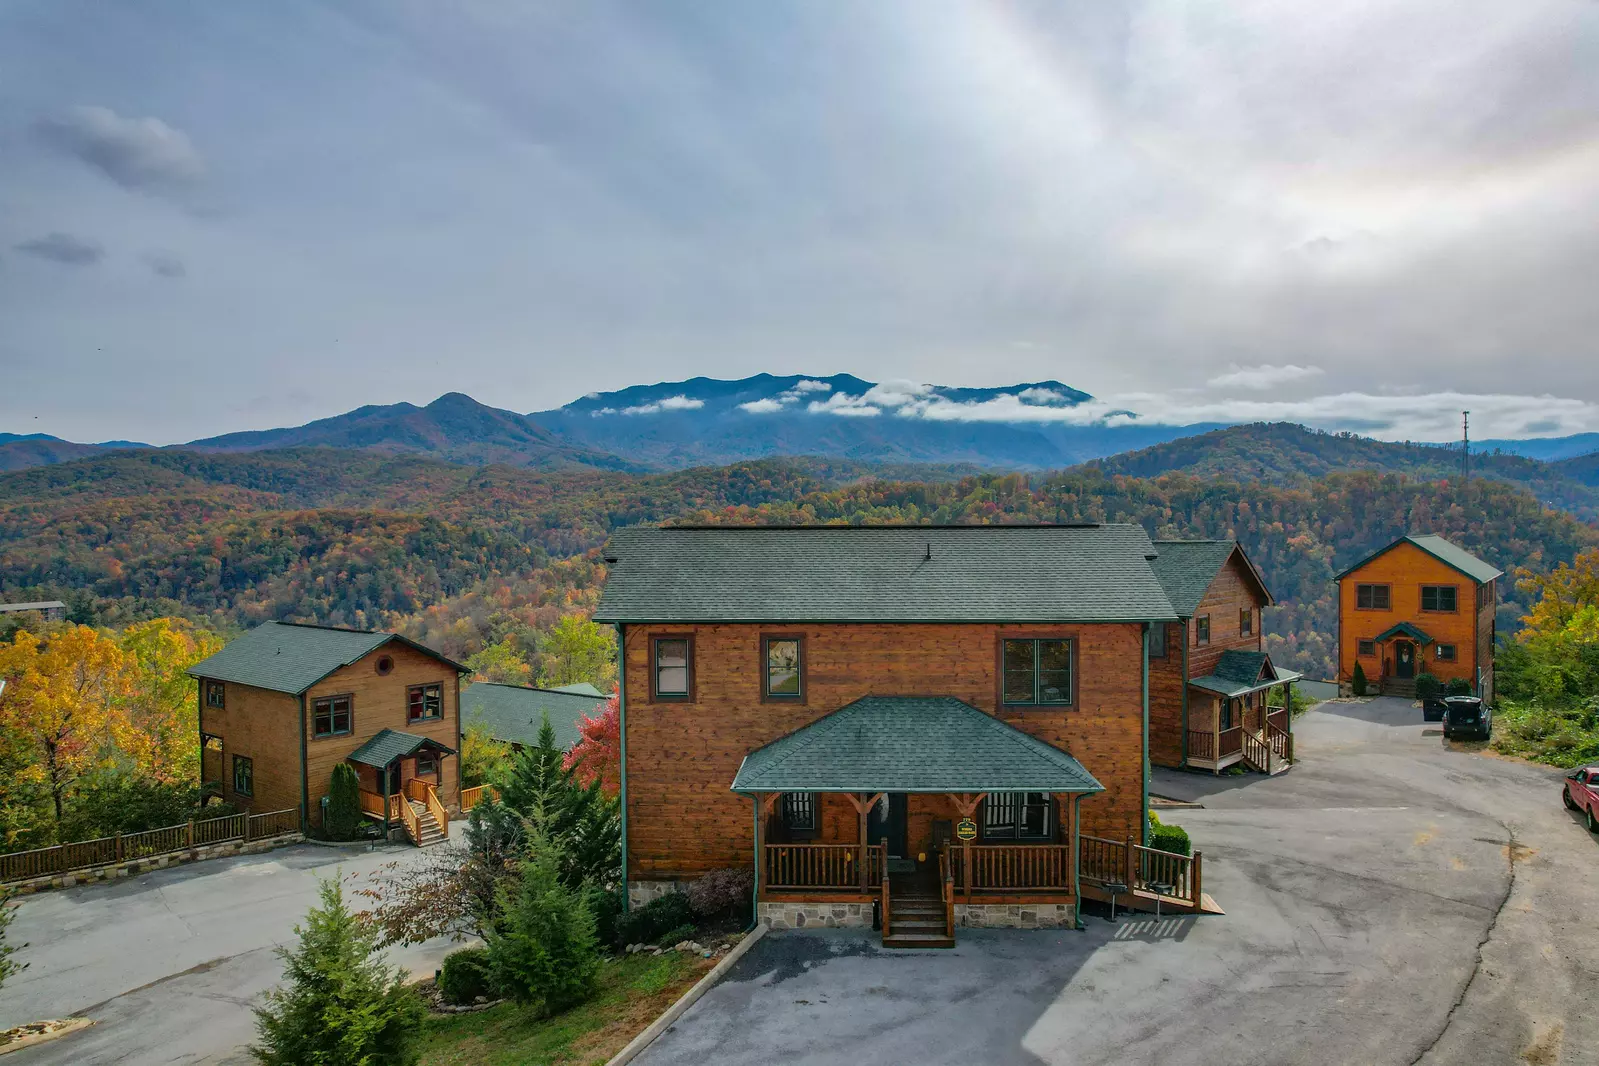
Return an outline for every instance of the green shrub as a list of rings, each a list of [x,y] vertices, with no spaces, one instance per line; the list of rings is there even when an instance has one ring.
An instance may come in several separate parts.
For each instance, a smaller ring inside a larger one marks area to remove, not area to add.
[[[620,923],[625,909],[623,895],[620,889],[606,889],[590,885],[583,890],[583,903],[594,919],[597,942],[605,946],[619,946]]]
[[[6,944],[6,932],[14,917],[14,909],[9,902],[11,893],[8,889],[0,888],[0,986],[4,985],[5,980],[26,968],[27,964],[18,964],[9,958],[15,951],[25,948],[28,944],[14,945]]]
[[[513,894],[502,887],[499,891],[502,918],[495,928],[486,930],[492,985],[521,1004],[533,1006],[541,1015],[555,1014],[587,999],[594,991],[600,961],[595,936],[595,922],[579,893],[560,881],[561,850],[540,834],[533,842],[534,859],[523,865],[521,882]]]
[[[686,940],[691,941],[697,937],[697,928],[689,923],[670,930],[656,938],[655,942],[658,946],[669,947]]]
[[[444,958],[438,981],[438,987],[446,1002],[459,1005],[474,1003],[478,997],[493,997],[494,990],[488,952],[486,948],[474,947],[455,951]]]
[[[353,766],[346,762],[340,762],[333,767],[324,829],[329,838],[335,840],[350,840],[356,837],[362,818],[359,793],[359,780]]]
[[[1415,691],[1418,698],[1423,699],[1437,698],[1443,691],[1442,683],[1436,676],[1428,672],[1423,672],[1416,675],[1415,680]]]
[[[1150,847],[1158,850],[1185,855],[1191,854],[1191,842],[1186,830],[1174,825],[1159,825],[1154,828],[1150,838]]]
[[[1351,681],[1351,688],[1353,696],[1362,697],[1368,694],[1368,681],[1361,664],[1356,662]]]
[[[321,905],[309,911],[304,927],[296,927],[298,947],[278,949],[285,966],[284,985],[267,993],[265,1006],[256,1011],[260,1043],[249,1050],[265,1066],[343,1066],[354,1062],[372,1066],[409,1066],[416,1061],[424,1008],[416,992],[404,984],[404,972],[390,969],[372,956],[377,946],[377,931],[366,929],[345,906],[337,880],[320,884]]]
[[[1447,684],[1447,694],[1451,696],[1469,696],[1474,694],[1474,686],[1468,679],[1461,677],[1454,677]]]
[[[643,943],[652,943],[667,932],[685,925],[692,925],[694,918],[692,908],[687,896],[678,892],[669,892],[624,915],[618,923],[618,941],[624,944]]]
[[[744,915],[749,913],[753,888],[753,871],[745,868],[712,871],[690,884],[686,894],[696,917],[703,920],[712,920],[735,915]]]

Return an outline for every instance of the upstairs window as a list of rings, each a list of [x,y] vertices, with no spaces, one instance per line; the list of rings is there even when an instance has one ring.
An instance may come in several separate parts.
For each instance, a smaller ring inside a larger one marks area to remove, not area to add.
[[[1211,636],[1210,616],[1207,614],[1196,617],[1194,621],[1194,646],[1205,646],[1209,644]]]
[[[1047,793],[1027,792],[992,793],[984,800],[983,835],[985,839],[1021,839],[1044,840],[1050,836],[1050,798]]]
[[[442,718],[442,685],[438,683],[408,687],[408,723]]]
[[[691,690],[692,666],[692,640],[688,637],[660,637],[653,641],[652,695],[655,699],[687,700]]]
[[[1168,623],[1162,622],[1155,622],[1150,625],[1149,642],[1149,657],[1153,659],[1168,657]]]
[[[1421,586],[1421,610],[1430,612],[1454,613],[1457,609],[1457,590],[1455,586]]]
[[[353,697],[347,694],[316,699],[313,704],[313,733],[315,738],[321,738],[350,734],[353,728]]]
[[[210,709],[225,709],[225,684],[220,681],[206,680],[204,684],[204,698],[205,706]]]
[[[1015,639],[1002,641],[1002,702],[1008,705],[1066,705],[1071,703],[1072,685],[1072,644],[1070,640],[1048,639]]]
[[[1454,662],[1456,659],[1456,646],[1451,644],[1437,644],[1435,651],[1435,657],[1437,661],[1446,662]]]
[[[1382,584],[1356,584],[1356,605],[1357,609],[1386,611],[1391,609],[1390,585]]]
[[[815,806],[812,794],[804,792],[789,792],[782,795],[782,817],[787,829],[799,831],[813,831],[817,828]]]
[[[798,700],[803,698],[803,641],[797,637],[764,637],[763,641],[764,649],[764,695],[770,699],[787,699]]]
[[[1241,608],[1239,614],[1239,623],[1241,636],[1249,636],[1253,634],[1253,608]]]
[[[234,755],[232,760],[233,778],[233,790],[236,794],[244,796],[253,796],[253,763],[251,758],[238,755]]]

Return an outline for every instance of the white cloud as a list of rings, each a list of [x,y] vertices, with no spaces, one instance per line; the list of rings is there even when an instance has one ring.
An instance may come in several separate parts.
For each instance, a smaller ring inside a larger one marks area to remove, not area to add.
[[[831,391],[832,387],[829,383],[817,380],[803,379],[795,383],[791,391],[801,393]]]
[[[624,415],[646,415],[667,411],[690,410],[704,407],[704,401],[697,398],[691,398],[684,395],[675,395],[655,402],[623,408],[620,413]]]
[[[1067,397],[1058,390],[1034,387],[1022,390],[1018,395],[1021,400],[1035,404],[1054,404],[1067,402]]]
[[[198,182],[205,175],[205,165],[187,135],[156,118],[125,118],[102,106],[80,106],[37,123],[37,132],[47,143],[97,169],[124,188],[157,191]]]
[[[741,409],[754,414],[772,413],[783,409],[785,403],[779,399],[765,398],[744,403],[738,405]]]
[[[1324,371],[1319,367],[1293,365],[1272,365],[1240,366],[1234,363],[1227,372],[1211,378],[1207,384],[1217,387],[1235,387],[1256,390],[1263,390],[1291,382],[1322,375]]]

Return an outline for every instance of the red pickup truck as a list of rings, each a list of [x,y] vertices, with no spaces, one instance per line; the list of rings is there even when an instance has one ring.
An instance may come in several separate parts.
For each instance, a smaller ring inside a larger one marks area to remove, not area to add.
[[[1563,790],[1563,800],[1567,808],[1584,813],[1589,831],[1599,832],[1599,767],[1577,769],[1568,775]]]

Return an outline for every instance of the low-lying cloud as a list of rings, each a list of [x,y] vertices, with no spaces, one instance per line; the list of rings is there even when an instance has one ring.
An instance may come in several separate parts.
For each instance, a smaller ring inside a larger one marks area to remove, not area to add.
[[[1243,367],[1233,364],[1226,373],[1210,378],[1208,384],[1214,387],[1234,387],[1255,390],[1264,390],[1280,385],[1323,375],[1324,371],[1320,367],[1292,365],[1263,365]]]
[[[31,256],[65,265],[81,267],[95,265],[105,256],[101,246],[94,242],[81,239],[69,234],[57,231],[15,244],[15,250]]]
[[[154,117],[128,118],[102,106],[77,106],[61,114],[40,120],[35,129],[44,142],[88,165],[127,189],[151,192],[171,192],[202,180],[206,169],[203,160],[185,133]]]

